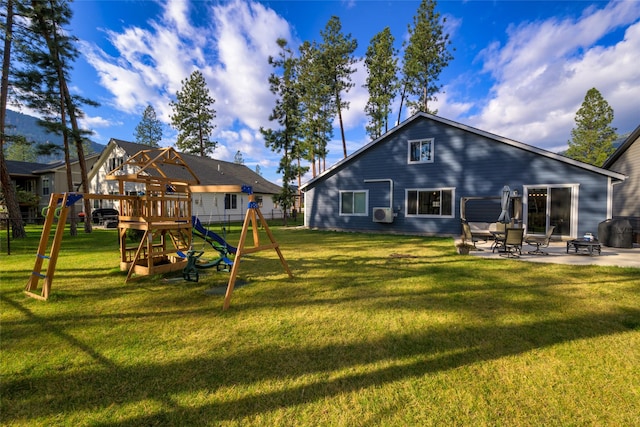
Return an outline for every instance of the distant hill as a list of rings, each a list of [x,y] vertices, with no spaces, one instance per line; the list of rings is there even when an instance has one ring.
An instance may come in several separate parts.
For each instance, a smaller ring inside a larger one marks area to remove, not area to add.
[[[63,147],[63,141],[62,136],[49,133],[42,127],[38,125],[38,118],[10,110],[7,110],[6,121],[6,133],[9,135],[21,135],[26,136],[27,140],[32,141],[38,144],[51,143]],[[39,156],[36,162],[43,163],[48,163],[63,160],[64,156],[62,153],[51,156]],[[90,140],[90,145],[91,153],[85,153],[85,155],[102,152],[105,146]]]

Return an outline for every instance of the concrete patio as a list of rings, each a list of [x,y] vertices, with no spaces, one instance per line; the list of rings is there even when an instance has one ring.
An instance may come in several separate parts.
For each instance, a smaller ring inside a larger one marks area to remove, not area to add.
[[[566,242],[552,242],[548,248],[541,249],[549,255],[532,255],[527,252],[535,250],[535,246],[528,245],[524,243],[522,249],[522,256],[518,259],[529,262],[581,265],[593,265],[610,266],[631,267],[640,268],[640,245],[634,243],[634,247],[629,249],[623,248],[617,248],[602,246],[600,255],[591,255],[583,253],[576,254],[571,251],[568,254],[566,250],[567,247]],[[492,252],[491,247],[492,241],[490,241],[477,243],[477,248],[483,250],[472,250],[468,253],[472,256],[497,259],[508,259],[497,252]]]

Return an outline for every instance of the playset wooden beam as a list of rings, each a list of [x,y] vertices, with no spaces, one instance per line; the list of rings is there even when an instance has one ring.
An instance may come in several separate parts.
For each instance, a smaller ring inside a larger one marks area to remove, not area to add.
[[[235,256],[226,292],[223,307],[223,311],[229,308],[232,295],[243,255],[271,249],[275,250],[286,273],[288,274],[289,278],[294,278],[275,238],[271,232],[265,219],[261,212],[250,187],[246,186],[241,187],[242,192],[248,193],[249,202]],[[261,245],[259,239],[258,218],[270,241],[271,244]],[[252,226],[254,247],[245,247],[249,227]]]

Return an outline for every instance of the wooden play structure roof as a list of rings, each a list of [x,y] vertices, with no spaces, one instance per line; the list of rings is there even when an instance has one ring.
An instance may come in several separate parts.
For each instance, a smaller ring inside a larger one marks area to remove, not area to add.
[[[147,150],[142,150],[128,158],[124,163],[107,174],[107,179],[123,182],[139,182],[149,184],[164,184],[177,185],[187,187],[191,185],[196,185],[200,183],[198,178],[187,163],[183,159],[177,151],[170,147],[165,148],[151,148]]]

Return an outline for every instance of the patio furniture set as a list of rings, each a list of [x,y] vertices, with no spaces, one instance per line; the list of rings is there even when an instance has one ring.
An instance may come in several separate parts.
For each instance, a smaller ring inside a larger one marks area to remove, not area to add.
[[[536,248],[527,252],[531,255],[547,255],[549,254],[541,249],[549,246],[555,226],[550,226],[544,236],[536,235],[525,236],[523,227],[509,227],[505,224],[497,223],[495,228],[490,231],[491,237],[493,241],[491,247],[492,252],[499,252],[501,256],[512,257],[518,257],[522,255],[523,242]],[[566,254],[588,254],[590,257],[596,254],[601,255],[601,245],[596,238],[584,238],[574,239],[566,242]],[[462,224],[464,240],[471,243],[478,250],[483,250],[476,247],[477,241],[488,241],[486,236],[479,237],[473,234],[468,224],[464,222]]]

